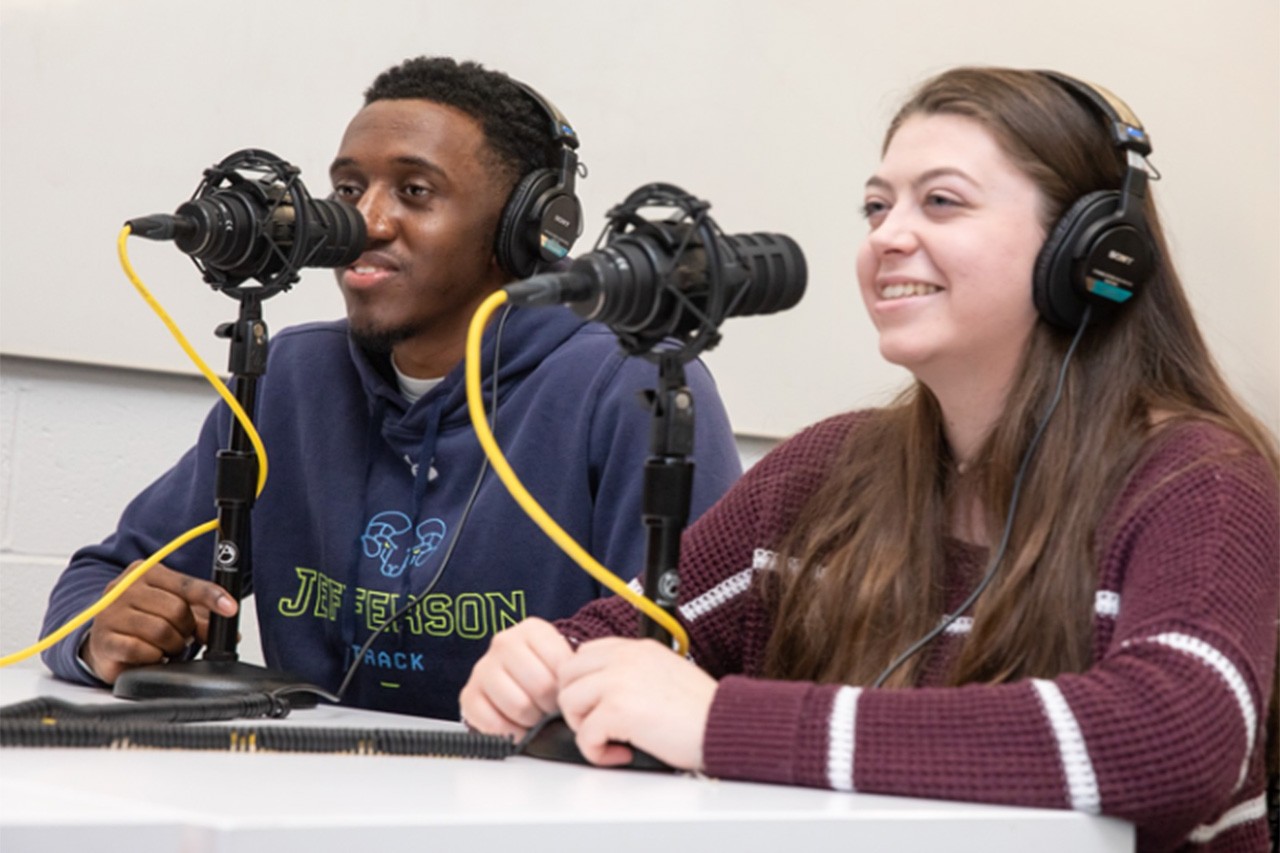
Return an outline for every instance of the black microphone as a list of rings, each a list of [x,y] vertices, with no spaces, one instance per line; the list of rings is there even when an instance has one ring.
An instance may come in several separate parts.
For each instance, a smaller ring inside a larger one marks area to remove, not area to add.
[[[565,270],[540,274],[505,287],[510,302],[531,305],[568,304],[579,316],[609,325],[633,354],[646,351],[666,337],[703,337],[701,350],[718,342],[717,327],[727,317],[775,313],[795,306],[803,295],[807,281],[807,264],[796,241],[782,234],[758,233],[724,236],[705,212],[709,205],[668,184],[653,184],[640,188],[610,213],[603,246],[574,260]],[[643,206],[675,207],[681,212],[664,221],[650,221],[637,215]]]
[[[298,168],[263,150],[247,149],[234,153],[207,171],[192,199],[179,206],[173,215],[160,214],[128,220],[132,233],[153,240],[171,240],[197,264],[207,282],[218,288],[234,287],[252,277],[268,288],[286,289],[297,280],[301,267],[342,267],[355,261],[365,249],[367,234],[364,219],[353,206],[333,201],[311,199],[300,178]]]

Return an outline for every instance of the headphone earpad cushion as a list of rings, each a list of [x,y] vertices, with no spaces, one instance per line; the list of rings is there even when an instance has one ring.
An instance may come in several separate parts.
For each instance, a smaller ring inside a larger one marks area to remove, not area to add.
[[[1034,265],[1032,286],[1034,304],[1040,315],[1053,326],[1072,332],[1078,327],[1083,316],[1086,304],[1072,275],[1075,258],[1082,253],[1080,243],[1089,237],[1097,222],[1114,214],[1119,208],[1121,197],[1118,191],[1106,190],[1093,192],[1081,197],[1060,217],[1042,246]]]
[[[556,173],[549,169],[538,169],[528,174],[515,186],[501,215],[495,240],[495,252],[498,263],[504,270],[518,279],[524,279],[533,274],[540,257],[536,239],[541,219],[541,212],[535,209],[541,196],[556,186]]]

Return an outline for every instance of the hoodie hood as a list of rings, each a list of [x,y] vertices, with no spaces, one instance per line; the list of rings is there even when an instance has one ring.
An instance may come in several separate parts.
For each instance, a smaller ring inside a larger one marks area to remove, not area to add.
[[[498,311],[483,334],[481,356],[482,391],[487,409],[492,405],[492,376],[495,345],[500,343],[498,379],[499,400],[525,376],[535,370],[545,357],[569,339],[586,321],[562,306],[532,308],[509,305]],[[469,424],[464,377],[465,363],[457,364],[437,386],[412,405],[402,396],[395,381],[389,355],[369,353],[347,338],[352,358],[369,398],[371,411],[384,400],[386,417],[403,429],[420,434],[425,431],[428,410],[436,409],[442,430]],[[501,341],[497,341],[497,330],[502,327]]]
[[[442,431],[471,428],[466,400],[465,363],[457,364],[436,387],[412,404],[401,395],[387,354],[369,353],[348,338],[352,361],[365,388],[374,420],[381,423],[382,437],[398,451],[408,456],[430,458],[435,448],[423,446],[424,439],[433,437]],[[499,345],[498,391],[499,402],[551,353],[571,337],[587,322],[563,306],[537,307],[503,306],[483,333],[481,355],[481,385],[486,411],[492,410],[494,350]],[[496,333],[500,327],[502,331],[500,342]]]

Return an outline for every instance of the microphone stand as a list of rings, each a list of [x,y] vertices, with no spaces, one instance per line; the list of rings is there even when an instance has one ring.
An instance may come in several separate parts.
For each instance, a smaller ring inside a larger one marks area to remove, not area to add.
[[[693,449],[694,421],[694,397],[685,382],[684,359],[688,357],[684,348],[651,354],[638,347],[630,353],[644,356],[659,365],[659,388],[646,392],[652,411],[649,456],[645,463],[642,504],[642,517],[647,529],[646,558],[643,580],[646,595],[666,613],[675,616],[679,586],[678,566],[681,534],[689,515],[694,464],[688,458]],[[576,743],[574,734],[558,711],[543,717],[523,738],[517,752],[534,757],[583,764],[588,763]],[[654,639],[670,648],[672,634],[650,616],[640,612],[637,637]],[[672,767],[633,746],[633,757],[627,766],[635,769],[671,771]],[[633,341],[624,340],[624,348]]]
[[[675,615],[679,586],[678,569],[681,533],[689,517],[694,464],[688,458],[693,450],[694,426],[694,397],[686,384],[682,349],[658,352],[659,389],[650,392],[652,411],[650,442],[651,455],[645,463],[642,514],[647,530],[647,542],[644,587],[654,602],[667,613]],[[643,612],[640,617],[639,635],[670,645],[672,634]]]
[[[283,688],[303,688],[290,696],[291,707],[312,707],[317,701],[313,688],[296,676],[239,661],[237,652],[239,611],[231,617],[211,613],[206,648],[202,659],[141,667],[123,672],[114,685],[113,695],[131,699],[205,698],[269,692]],[[251,510],[256,497],[258,462],[248,434],[238,419],[232,419],[229,447],[218,451],[214,486],[218,525],[213,558],[213,579],[239,603],[245,578],[252,573]],[[238,321],[219,326],[216,335],[230,340],[229,370],[233,378],[233,395],[251,419],[255,409],[258,379],[265,374],[268,343],[267,327],[262,318],[261,301],[274,293],[268,289],[226,288],[226,292],[240,299]]]

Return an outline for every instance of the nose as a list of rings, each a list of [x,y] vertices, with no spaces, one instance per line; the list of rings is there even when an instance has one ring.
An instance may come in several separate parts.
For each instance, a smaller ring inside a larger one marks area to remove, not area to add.
[[[886,211],[881,219],[868,234],[867,241],[869,246],[877,255],[900,254],[909,254],[919,247],[919,235],[909,208],[899,204]]]
[[[356,207],[365,220],[369,243],[388,242],[394,238],[396,227],[394,213],[390,202],[385,193],[375,186],[371,186],[364,191],[356,203]]]

